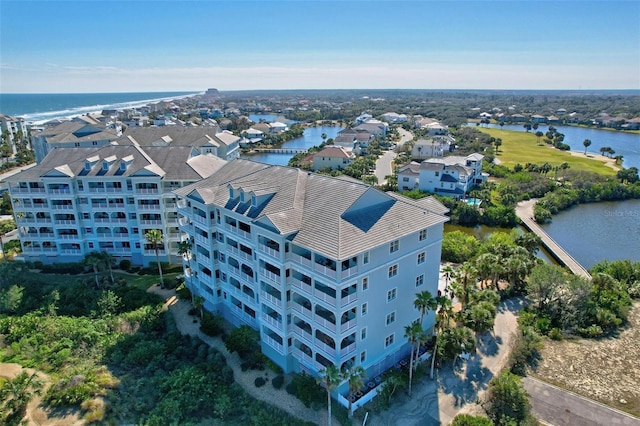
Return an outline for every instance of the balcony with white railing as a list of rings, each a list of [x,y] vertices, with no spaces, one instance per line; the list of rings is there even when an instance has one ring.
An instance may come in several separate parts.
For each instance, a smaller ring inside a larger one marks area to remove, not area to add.
[[[293,286],[302,290],[309,294],[312,294],[313,290],[311,284],[307,283],[292,276],[288,278],[288,283]]]
[[[298,325],[294,324],[293,323],[292,329],[293,333],[300,338],[310,343],[313,342],[313,337],[311,333]]]
[[[196,242],[202,244],[203,246],[207,246],[209,242],[209,238],[202,235],[198,233],[195,233],[194,236]]]
[[[279,353],[284,353],[284,349],[282,344],[278,342],[274,339],[270,337],[267,333],[263,333],[262,340],[270,346],[276,349]]]
[[[344,323],[342,323],[340,328],[341,332],[344,332],[356,326],[357,322],[355,318],[353,319],[348,321]]]
[[[288,258],[302,265],[309,267],[311,267],[312,263],[311,259],[292,252],[291,252],[287,254]]]
[[[194,222],[208,226],[209,226],[209,221],[207,218],[207,217],[199,215],[200,214],[193,214],[192,218]]]
[[[341,307],[343,307],[347,305],[356,301],[357,301],[357,292],[355,292],[345,297],[342,297],[341,302]]]
[[[156,254],[155,250],[153,249],[145,249],[142,253],[146,256],[155,256]],[[158,251],[158,256],[166,256],[166,251],[163,249],[159,250]]]
[[[279,284],[280,282],[280,275],[274,273],[266,269],[261,267],[260,269],[259,267],[260,275],[264,277],[265,277],[274,282]]]
[[[316,298],[321,300],[333,306],[336,306],[336,298],[316,288],[315,290],[314,288],[314,295]]]
[[[121,239],[125,239],[129,238],[130,234],[128,233],[120,233],[114,232],[113,235],[114,238]]]
[[[178,209],[185,209],[187,206],[187,201],[185,199],[181,199],[176,202]]]
[[[341,271],[341,278],[348,278],[350,277],[358,274],[358,267],[356,266],[354,266],[349,268]]]
[[[62,254],[66,254],[77,255],[81,254],[81,250],[79,249],[61,249],[60,252]]]
[[[159,194],[160,192],[161,191],[157,188],[136,188],[135,191],[136,194],[148,195],[155,194]]]
[[[157,211],[161,210],[161,208],[160,204],[137,204],[137,208],[140,210],[149,211]]]
[[[108,209],[122,209],[126,206],[125,205],[124,203],[117,203],[113,202],[115,203],[108,203]]]
[[[58,248],[56,247],[42,247],[42,249],[40,249],[44,252],[51,253],[56,253],[58,250]]]
[[[64,194],[66,195],[71,194],[71,190],[69,188],[63,189],[57,188],[59,189],[49,189],[48,193],[52,195],[59,195]]]
[[[355,342],[350,344],[344,348],[340,349],[340,357],[344,357],[353,353],[353,351],[354,353],[356,348],[356,344]]]
[[[292,302],[291,305],[292,309],[297,312],[303,315],[307,318],[309,319],[313,319],[313,315],[311,310],[307,308],[296,302]]]
[[[280,257],[280,253],[279,251],[264,244],[258,244],[258,249],[262,252],[267,254],[274,258],[279,259]]]
[[[271,294],[266,291],[262,290],[261,293],[261,297],[263,301],[266,301],[275,306],[280,307],[282,306],[282,303],[281,299],[276,296]]]
[[[262,313],[262,319],[263,321],[279,330],[283,330],[282,321],[269,315],[265,313]]]
[[[71,204],[52,204],[51,207],[52,210],[70,210],[74,209],[74,206]]]
[[[53,221],[57,225],[76,225],[77,223],[77,221],[75,219],[71,220],[65,220],[57,219]]]
[[[326,266],[316,263],[314,263],[314,269],[315,271],[320,273],[325,276],[336,279],[335,278],[337,277],[337,271]]]
[[[318,348],[327,354],[332,357],[335,357],[336,353],[336,349],[320,340],[320,339],[316,338],[314,342],[315,347]]]
[[[300,349],[296,347],[293,348],[293,353],[295,357],[304,362],[310,366],[314,367],[312,368],[317,368],[316,363],[311,355],[309,355]]]
[[[316,323],[322,326],[326,329],[334,333],[338,330],[337,329],[336,324],[332,322],[318,314],[314,317],[315,324]]]
[[[56,235],[52,232],[40,232],[40,238],[54,238],[55,236]]]
[[[56,238],[63,240],[76,240],[80,238],[80,235],[76,234],[61,234]]]
[[[140,225],[142,225],[158,226],[162,225],[162,220],[141,220],[139,221]]]

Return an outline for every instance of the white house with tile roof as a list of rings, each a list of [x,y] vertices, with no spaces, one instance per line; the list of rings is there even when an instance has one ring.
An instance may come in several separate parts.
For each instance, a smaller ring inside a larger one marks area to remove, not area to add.
[[[147,264],[156,259],[154,251],[143,236],[151,229],[160,229],[165,237],[160,260],[177,263],[177,246],[180,239],[175,195],[171,191],[209,176],[226,162],[212,155],[194,154],[190,146],[174,147],[141,146],[132,144],[127,146],[110,145],[100,148],[69,148],[52,150],[40,164],[5,179],[8,184],[17,223],[24,259],[49,263],[79,261],[92,251],[107,251],[118,259],[129,259],[134,264]]]
[[[190,291],[203,297],[208,310],[219,313],[236,326],[247,324],[260,332],[262,351],[286,372],[306,372],[315,376],[330,363],[340,367],[359,365],[366,369],[368,379],[373,380],[408,356],[409,348],[403,329],[421,316],[413,304],[417,292],[426,290],[436,294],[446,208],[432,198],[415,201],[393,193],[385,193],[358,181],[318,175],[293,168],[263,164],[240,159],[229,162],[205,179],[176,191],[180,229],[193,244],[191,252],[184,256],[185,273]],[[432,313],[425,316],[424,329],[430,329],[435,321]],[[347,393],[343,383],[340,393]]]
[[[329,169],[342,170],[351,164],[355,157],[354,153],[340,146],[332,146],[330,145],[313,154],[313,170]]]

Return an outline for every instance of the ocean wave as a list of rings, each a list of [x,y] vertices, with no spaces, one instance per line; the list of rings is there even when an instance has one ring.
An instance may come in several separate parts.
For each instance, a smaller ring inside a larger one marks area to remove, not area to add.
[[[50,121],[57,120],[69,120],[82,115],[94,113],[99,113],[104,110],[124,110],[138,108],[153,103],[182,99],[198,95],[203,93],[194,93],[190,94],[140,100],[106,104],[102,104],[88,105],[53,111],[42,112],[22,114],[20,116],[24,118],[27,123],[35,125],[41,125]]]

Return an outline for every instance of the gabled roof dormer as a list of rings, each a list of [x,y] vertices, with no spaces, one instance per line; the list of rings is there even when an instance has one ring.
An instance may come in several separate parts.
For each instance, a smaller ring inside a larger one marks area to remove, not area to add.
[[[123,172],[126,171],[133,161],[134,159],[133,155],[129,155],[121,159],[119,167],[119,171]]]
[[[90,172],[91,170],[97,163],[99,159],[99,156],[95,156],[89,157],[85,159],[84,170],[86,172]]]
[[[114,155],[107,157],[103,160],[102,165],[102,170],[103,172],[107,172],[113,164],[117,159],[118,158]]]

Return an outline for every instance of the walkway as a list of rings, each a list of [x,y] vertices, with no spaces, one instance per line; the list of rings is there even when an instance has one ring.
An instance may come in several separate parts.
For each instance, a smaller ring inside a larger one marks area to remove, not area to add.
[[[533,207],[538,199],[531,199],[531,200],[519,202],[516,208],[516,214],[521,220],[525,227],[536,234],[541,238],[543,246],[562,264],[571,270],[573,274],[589,279],[592,277],[583,266],[578,263],[575,259],[558,244],[537,224],[533,218]]]
[[[449,424],[458,413],[469,413],[476,414],[482,410],[476,403],[477,399],[483,397],[489,382],[505,366],[508,359],[512,337],[517,328],[517,314],[522,305],[520,299],[510,299],[500,305],[498,314],[496,318],[493,335],[487,334],[481,336],[477,352],[460,367],[460,360],[454,371],[449,363],[436,370],[434,381],[427,376],[414,384],[411,398],[405,394],[397,396],[390,409],[377,415],[370,414],[368,425],[373,426],[417,425],[424,426]]]
[[[524,388],[529,394],[529,400],[532,405],[532,409],[536,418],[554,426],[574,425],[587,426],[602,426],[617,425],[640,426],[640,419],[620,411],[531,377],[524,377],[523,382]]]
[[[393,162],[397,155],[395,150],[389,150],[384,153],[376,162],[375,174],[378,180],[378,185],[383,185],[386,181],[386,176],[393,175]],[[397,128],[401,137],[397,144],[397,148],[395,149],[402,147],[407,142],[413,140],[413,135],[412,133],[401,128]]]

